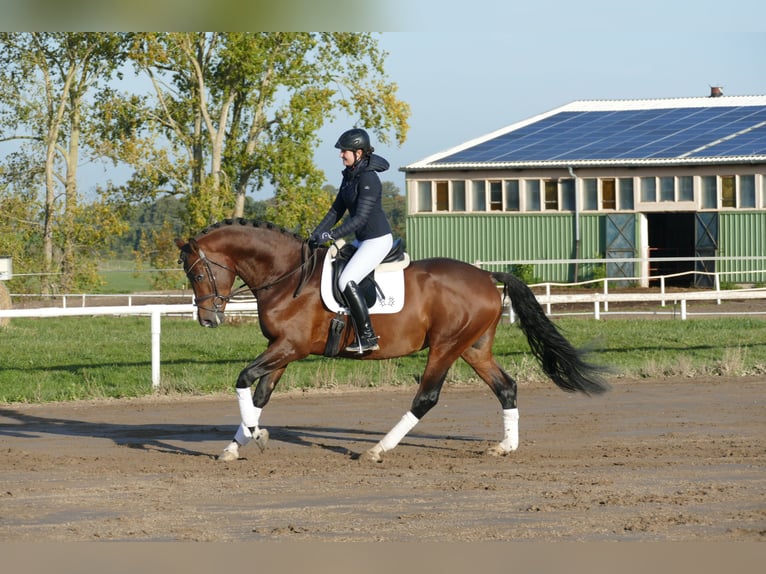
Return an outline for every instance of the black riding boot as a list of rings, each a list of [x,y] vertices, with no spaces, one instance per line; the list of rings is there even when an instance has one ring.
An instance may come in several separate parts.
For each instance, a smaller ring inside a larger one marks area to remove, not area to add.
[[[353,319],[359,341],[359,345],[353,345],[346,348],[346,352],[355,352],[362,353],[379,349],[376,336],[372,328],[368,309],[366,303],[355,282],[349,281],[343,293],[347,303]]]

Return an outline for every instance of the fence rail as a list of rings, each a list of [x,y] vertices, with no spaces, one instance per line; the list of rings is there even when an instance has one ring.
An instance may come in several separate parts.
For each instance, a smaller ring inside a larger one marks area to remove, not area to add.
[[[685,321],[688,317],[687,302],[692,301],[713,301],[720,306],[724,300],[766,301],[766,288],[721,290],[721,277],[742,273],[739,271],[719,272],[688,271],[683,273],[653,277],[649,279],[660,283],[659,291],[649,292],[610,292],[610,284],[637,281],[639,277],[602,278],[574,283],[557,283],[549,282],[531,285],[534,291],[545,290],[542,294],[536,293],[536,297],[549,316],[554,314],[553,306],[578,304],[592,307],[592,316],[598,321],[603,314],[609,313],[609,303],[658,303],[664,308],[670,300],[674,305],[673,315]],[[170,294],[69,294],[52,296],[44,295],[11,295],[12,300],[22,298],[62,301],[60,307],[51,306],[32,308],[0,309],[0,318],[34,318],[80,316],[151,316],[151,381],[154,388],[160,387],[160,344],[162,315],[175,316],[189,316],[196,319],[196,308],[191,301],[192,295],[188,292]],[[669,292],[666,288],[666,281],[687,274],[714,276],[714,289],[708,290]],[[228,303],[226,311],[230,314],[257,314],[257,303],[251,298],[242,298]],[[549,260],[494,262],[477,262],[478,266],[502,265],[526,263],[539,264],[550,264],[560,262]],[[588,293],[554,293],[553,291],[588,286],[593,287],[599,283],[603,287]],[[607,259],[578,260],[577,263],[640,262],[644,259]],[[688,261],[693,260],[728,260],[744,258],[663,258],[662,260]],[[508,304],[508,315],[511,322],[516,321],[512,307]],[[187,301],[188,302],[156,304],[155,301]],[[126,301],[126,305],[107,304],[122,299]],[[142,299],[154,302],[150,304],[134,304]],[[638,314],[643,312],[627,310],[617,312]],[[103,305],[87,305],[99,301],[107,303]],[[766,256],[747,259],[766,260]],[[675,307],[680,305],[680,314],[675,313]],[[756,310],[749,309],[746,313],[760,313]],[[766,274],[766,270],[748,272]],[[575,260],[560,260],[571,264]]]
[[[551,287],[556,284],[545,284],[532,287],[545,287],[546,293],[537,296],[539,302],[546,308],[550,316],[553,304],[590,303],[593,307],[593,315],[596,320],[600,319],[603,307],[606,313],[610,302],[659,302],[664,306],[669,299],[681,304],[680,319],[687,320],[687,301],[716,301],[719,305],[722,300],[766,300],[766,288],[755,289],[704,291],[669,293],[664,292],[644,293],[609,293],[605,286],[605,292],[558,294],[551,293]],[[160,387],[160,353],[161,319],[162,315],[175,316],[190,316],[196,318],[196,307],[190,303],[184,304],[164,304],[80,307],[49,307],[29,309],[16,309],[0,310],[0,318],[34,318],[80,316],[151,316],[151,379],[153,388]],[[230,302],[226,309],[228,313],[250,314],[257,313],[257,304],[253,302]],[[510,322],[515,321],[512,308],[508,306]]]
[[[151,316],[151,378],[153,388],[158,388],[160,384],[160,355],[161,315],[189,315],[196,316],[196,307],[192,304],[177,304],[175,305],[114,306],[67,308],[46,307],[46,308],[0,310],[0,318],[6,317],[11,318],[17,317],[36,318],[76,316],[101,316],[105,315],[118,316]],[[237,312],[246,311],[253,312],[256,308],[256,303],[228,303],[227,311]]]

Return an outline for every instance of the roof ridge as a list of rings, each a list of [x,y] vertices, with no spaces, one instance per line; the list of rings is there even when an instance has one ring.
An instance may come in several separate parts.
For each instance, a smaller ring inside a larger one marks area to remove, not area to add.
[[[725,107],[733,105],[741,106],[746,105],[766,105],[766,95],[733,95],[716,97],[704,96],[655,98],[623,99],[594,99],[576,100],[555,109],[557,112],[566,111],[612,111],[642,109],[658,109],[666,105],[673,108],[692,107]]]

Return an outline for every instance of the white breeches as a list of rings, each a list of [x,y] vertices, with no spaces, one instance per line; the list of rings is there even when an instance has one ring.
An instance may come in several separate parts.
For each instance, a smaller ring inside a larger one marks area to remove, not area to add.
[[[357,250],[350,260],[341,274],[338,282],[341,293],[345,288],[349,281],[353,281],[358,284],[372,271],[376,268],[389,252],[393,244],[393,237],[390,233],[383,236],[363,241],[358,244]]]

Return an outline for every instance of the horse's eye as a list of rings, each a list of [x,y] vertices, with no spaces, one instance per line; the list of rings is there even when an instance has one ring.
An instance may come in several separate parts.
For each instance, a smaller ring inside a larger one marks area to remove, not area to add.
[[[198,282],[202,282],[204,280],[204,276],[203,274],[199,274],[195,276],[195,280]]]

